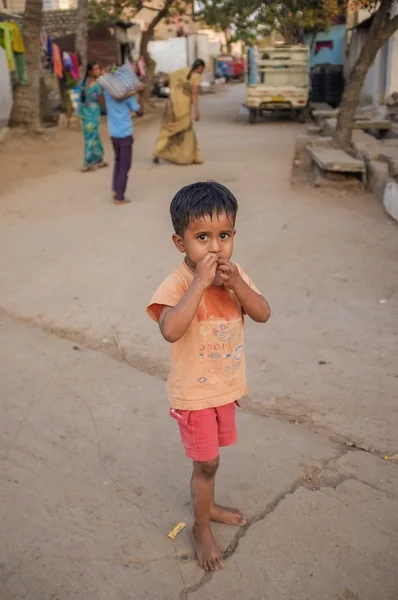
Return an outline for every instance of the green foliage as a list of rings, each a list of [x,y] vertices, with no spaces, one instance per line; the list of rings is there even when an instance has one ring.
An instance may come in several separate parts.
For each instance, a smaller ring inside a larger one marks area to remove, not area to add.
[[[89,19],[91,24],[98,26],[109,26],[121,19],[124,8],[119,0],[107,0],[105,1],[89,0]]]
[[[153,20],[159,21],[159,17],[167,19],[171,19],[177,15],[182,16],[186,14],[192,10],[192,0],[166,0],[162,8],[153,7],[153,0],[89,0],[89,16],[91,24],[101,26],[108,26],[122,20],[129,20],[139,13],[143,8],[151,10],[153,14]]]
[[[336,16],[345,13],[347,0],[283,0],[199,0],[197,15],[208,25],[220,31],[232,30],[232,40],[241,39],[246,42],[258,38],[275,30],[279,31],[289,43],[297,43],[301,38],[304,32],[315,32],[328,29]]]
[[[200,0],[196,5],[195,15],[208,26],[225,33],[229,42],[240,40],[249,43],[263,34],[267,32],[268,27],[263,25],[257,18],[257,14],[261,5],[260,0]]]
[[[275,1],[269,2],[265,2],[261,5],[258,17],[261,22],[271,28],[280,32],[287,43],[296,43],[300,41],[304,33],[313,32],[315,35],[318,31],[327,30],[333,22],[334,18],[345,12],[345,7],[343,2],[338,0],[325,0],[321,1],[311,0],[285,0],[282,2]]]

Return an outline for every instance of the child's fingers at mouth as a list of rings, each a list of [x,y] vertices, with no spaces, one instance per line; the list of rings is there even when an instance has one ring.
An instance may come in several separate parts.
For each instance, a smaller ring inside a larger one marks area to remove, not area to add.
[[[225,273],[230,271],[230,269],[229,265],[219,264],[218,267],[219,271],[224,272],[225,272]]]

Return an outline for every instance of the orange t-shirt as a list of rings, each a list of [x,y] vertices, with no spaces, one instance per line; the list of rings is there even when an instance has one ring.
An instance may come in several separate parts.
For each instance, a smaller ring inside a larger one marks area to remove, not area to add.
[[[244,341],[244,317],[242,308],[233,292],[224,287],[212,286],[205,290],[197,312],[186,332],[179,340],[171,345],[171,368],[167,383],[168,396],[172,408],[183,410],[199,410],[211,407],[218,407],[238,400],[247,393]],[[155,293],[147,309],[148,315],[158,323],[163,306],[175,306],[183,297],[192,283],[194,275],[184,262],[168,276]],[[237,264],[241,276],[252,289],[259,293],[249,277],[242,270]]]

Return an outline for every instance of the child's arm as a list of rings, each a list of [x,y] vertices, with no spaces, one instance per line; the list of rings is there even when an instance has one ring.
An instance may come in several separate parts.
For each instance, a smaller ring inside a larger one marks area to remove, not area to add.
[[[192,321],[196,313],[203,295],[204,290],[210,286],[214,279],[217,267],[217,255],[213,253],[209,253],[197,264],[195,277],[188,290],[180,301],[174,307],[168,306],[163,306],[159,320],[159,324],[162,335],[169,343],[173,343],[177,341],[184,335]]]
[[[143,105],[139,104],[137,100],[134,96],[132,96],[128,98],[127,97],[126,101],[131,112],[133,112],[138,116],[142,117],[144,113],[144,109]]]
[[[218,269],[220,272],[220,276],[225,286],[233,291],[244,311],[254,322],[264,323],[270,318],[270,307],[266,299],[251,288],[244,280],[241,276],[236,265],[225,259],[220,258],[218,261]]]

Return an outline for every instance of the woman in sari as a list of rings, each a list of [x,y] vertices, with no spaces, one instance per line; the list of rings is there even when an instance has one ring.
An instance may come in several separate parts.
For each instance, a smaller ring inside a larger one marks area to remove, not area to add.
[[[99,130],[101,113],[101,109],[98,103],[98,98],[102,93],[102,89],[97,80],[101,73],[100,65],[94,63],[88,63],[86,74],[81,85],[79,111],[79,115],[82,120],[85,147],[84,152],[84,163],[81,171],[86,172],[107,166],[103,159],[104,155],[104,150],[101,142]]]
[[[203,60],[197,59],[191,67],[178,70],[171,74],[169,78],[170,93],[154,153],[154,162],[158,163],[160,159],[179,165],[201,164],[202,160],[193,126],[192,107],[194,108],[195,121],[200,121],[198,94],[201,78],[205,65]]]

